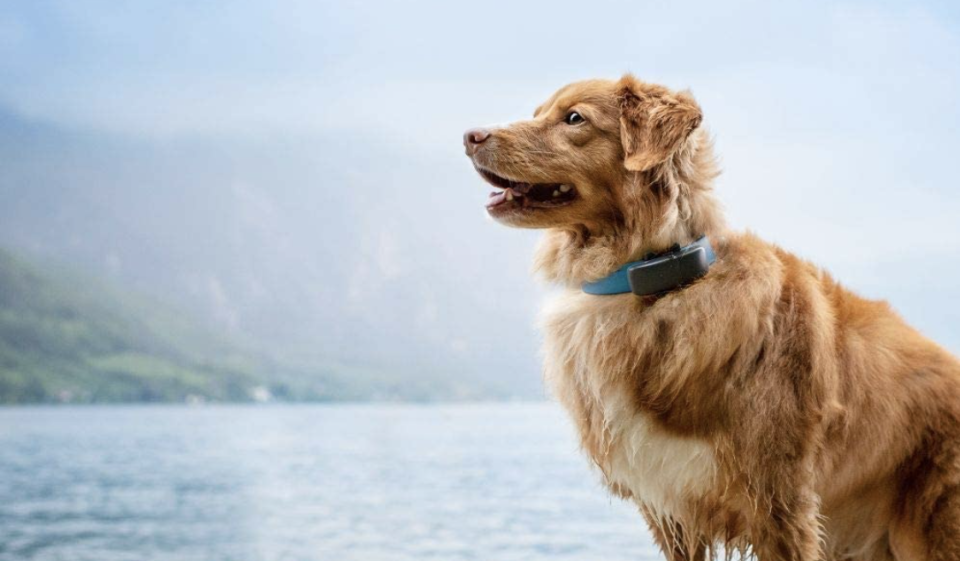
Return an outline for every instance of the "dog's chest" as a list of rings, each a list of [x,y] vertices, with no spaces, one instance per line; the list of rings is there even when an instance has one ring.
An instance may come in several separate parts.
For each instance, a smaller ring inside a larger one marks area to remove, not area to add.
[[[617,493],[633,498],[655,514],[679,516],[693,502],[698,502],[712,492],[717,479],[714,449],[708,441],[675,435],[662,428],[652,416],[638,408],[632,399],[630,378],[623,373],[605,370],[603,365],[610,362],[604,354],[624,351],[610,347],[618,342],[615,331],[601,309],[595,310],[576,295],[567,294],[548,304],[543,313],[545,376],[552,390],[571,415],[579,431],[584,448],[602,471],[608,485]]]
[[[609,443],[600,465],[608,484],[614,488],[627,491],[630,496],[656,513],[680,516],[692,502],[698,503],[712,492],[716,478],[716,464],[712,447],[707,443],[697,439],[674,436],[662,430],[653,419],[641,412],[621,417],[614,415],[605,418],[609,425]]]

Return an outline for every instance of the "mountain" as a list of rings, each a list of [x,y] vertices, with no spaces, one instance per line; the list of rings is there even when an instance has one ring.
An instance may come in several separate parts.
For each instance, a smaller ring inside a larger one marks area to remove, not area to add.
[[[188,311],[206,329],[241,341],[256,354],[313,371],[318,365],[386,379],[401,389],[432,380],[479,394],[528,398],[542,395],[533,319],[540,299],[528,273],[534,235],[491,225],[482,210],[486,192],[460,151],[458,134],[437,146],[357,132],[319,135],[213,136],[146,138],[34,122],[0,109],[0,243],[29,258],[59,263]]]
[[[426,378],[416,383],[402,383],[385,372],[360,366],[281,363],[245,348],[240,342],[210,331],[185,314],[148,297],[132,293],[61,267],[34,264],[0,249],[0,403],[206,401],[388,399],[470,398],[485,394],[446,381]]]
[[[250,399],[252,390],[259,381],[253,376],[250,359],[181,318],[143,300],[137,300],[76,277],[57,277],[0,250],[0,403],[64,401],[155,401],[184,399],[188,396],[227,400]]]

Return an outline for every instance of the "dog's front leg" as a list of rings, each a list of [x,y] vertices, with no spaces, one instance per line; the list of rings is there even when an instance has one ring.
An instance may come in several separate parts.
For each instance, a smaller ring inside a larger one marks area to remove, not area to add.
[[[804,421],[796,412],[810,410],[814,407],[790,407],[782,405],[776,409],[767,409],[765,413],[770,422],[745,424],[738,430],[730,461],[738,468],[746,502],[742,511],[749,541],[758,561],[816,561],[824,558],[821,545],[820,502],[816,489],[817,460],[819,449],[811,443],[821,442],[820,425]],[[745,408],[749,418],[765,418],[759,413]]]
[[[798,487],[789,488],[789,481],[780,481],[780,488],[772,491],[759,501],[753,522],[752,543],[754,552],[759,561],[814,561],[822,559],[820,534],[821,529],[818,517],[819,501],[811,485],[802,484]]]

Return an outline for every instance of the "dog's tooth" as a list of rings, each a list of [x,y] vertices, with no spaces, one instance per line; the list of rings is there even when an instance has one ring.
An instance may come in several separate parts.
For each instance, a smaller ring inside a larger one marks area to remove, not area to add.
[[[514,198],[512,190],[509,190],[509,188],[506,192],[506,200],[508,201],[512,201]]]
[[[559,197],[561,193],[560,192],[559,190],[554,190],[552,194],[553,197]]]
[[[573,188],[569,185],[563,184],[565,185],[561,185],[559,189],[560,189],[561,192],[566,193],[568,192]]]

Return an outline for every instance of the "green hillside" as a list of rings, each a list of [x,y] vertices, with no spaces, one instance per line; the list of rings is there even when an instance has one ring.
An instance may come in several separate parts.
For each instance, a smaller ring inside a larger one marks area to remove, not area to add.
[[[77,402],[182,400],[187,398],[228,400],[249,399],[260,381],[254,374],[256,365],[252,359],[183,318],[145,299],[133,297],[89,279],[42,269],[0,249],[0,403],[71,401]]]
[[[461,399],[492,396],[490,389],[467,386],[453,377],[432,373],[385,372],[381,369],[290,358],[281,361],[205,329],[184,314],[148,298],[60,268],[39,266],[0,248],[0,403],[243,401],[272,399],[289,401]]]

